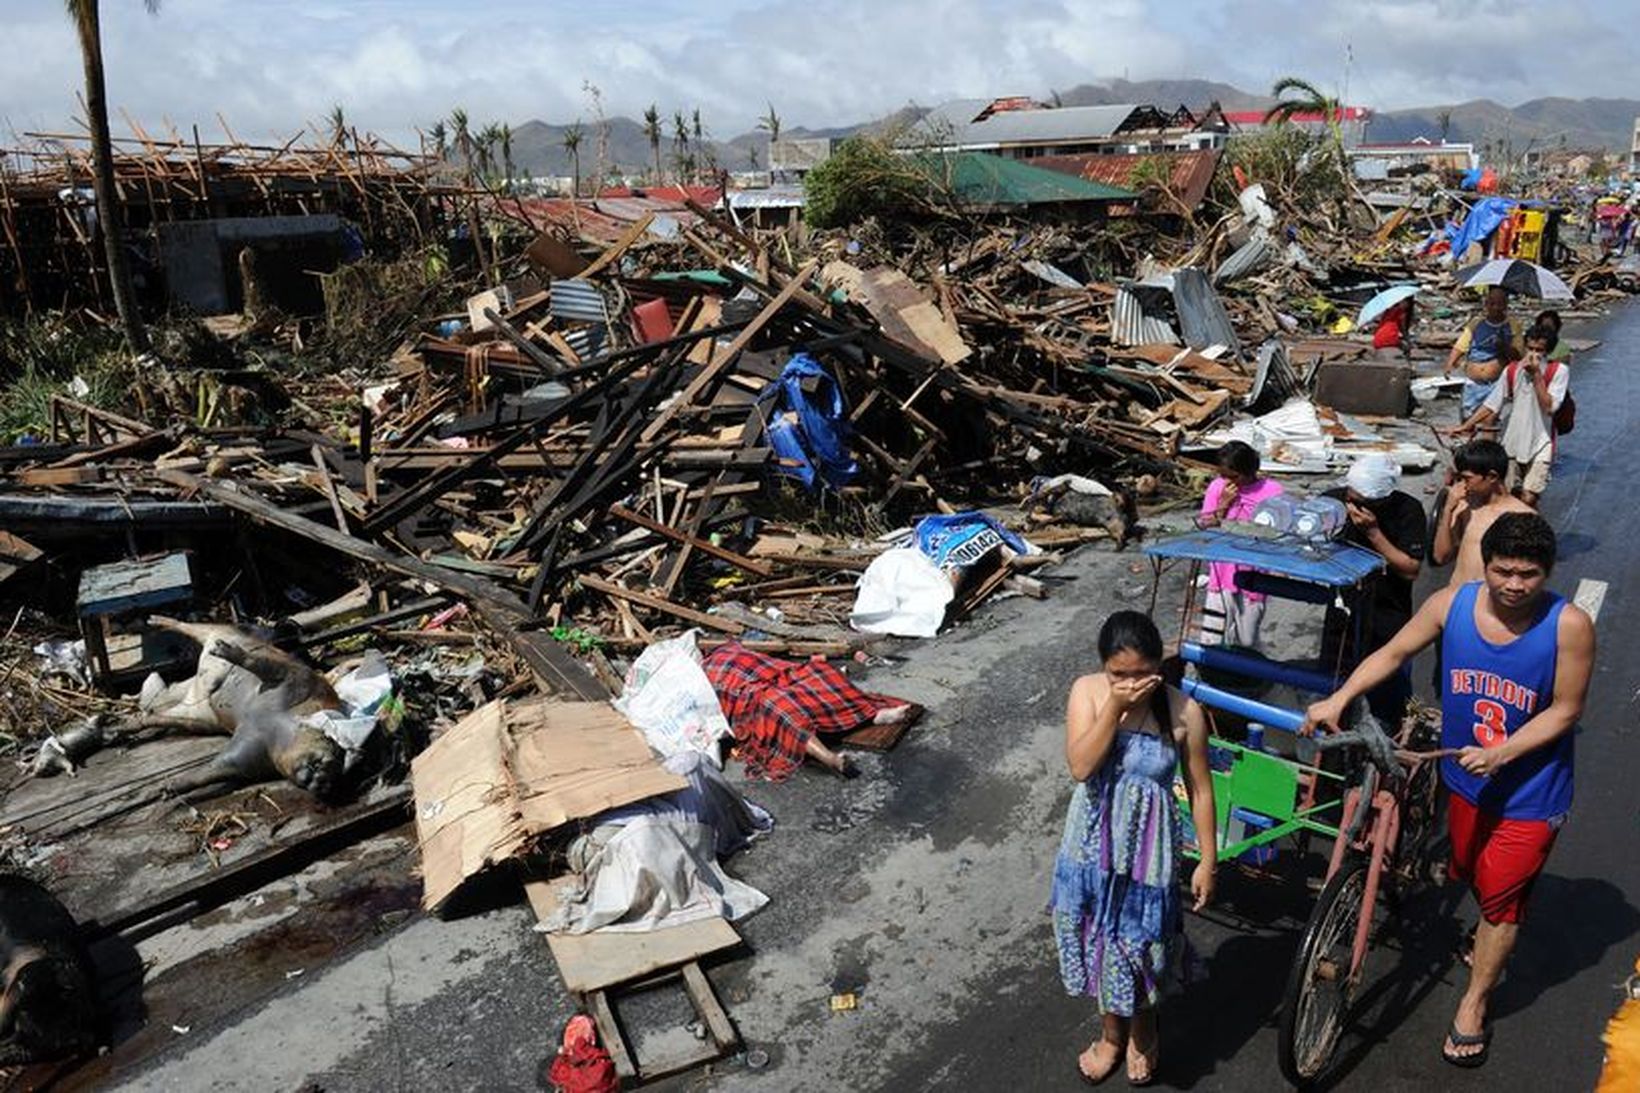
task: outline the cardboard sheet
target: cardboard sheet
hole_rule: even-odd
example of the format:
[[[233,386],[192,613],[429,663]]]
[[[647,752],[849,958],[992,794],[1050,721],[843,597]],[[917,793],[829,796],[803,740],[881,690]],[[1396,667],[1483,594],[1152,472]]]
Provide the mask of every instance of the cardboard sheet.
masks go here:
[[[424,907],[435,912],[464,882],[492,865],[528,851],[537,839],[568,823],[651,796],[686,788],[686,780],[665,770],[638,731],[608,704],[538,698],[517,702],[497,701],[475,710],[418,756],[411,767],[424,880]]]

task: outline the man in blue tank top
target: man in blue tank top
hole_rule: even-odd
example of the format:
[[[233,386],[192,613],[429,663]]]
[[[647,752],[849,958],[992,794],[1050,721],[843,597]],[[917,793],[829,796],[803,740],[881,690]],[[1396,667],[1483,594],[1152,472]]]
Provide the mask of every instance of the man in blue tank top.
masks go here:
[[[1395,673],[1403,663],[1439,639],[1442,653],[1442,747],[1452,752],[1440,765],[1449,794],[1453,878],[1470,882],[1483,918],[1476,930],[1469,982],[1441,1051],[1447,1061],[1466,1068],[1483,1064],[1488,1048],[1487,1002],[1514,946],[1527,898],[1572,803],[1574,729],[1584,709],[1595,651],[1594,625],[1584,611],[1545,588],[1557,554],[1554,534],[1547,522],[1533,512],[1500,514],[1481,539],[1483,580],[1445,588],[1431,596],[1389,643],[1362,662],[1337,693],[1309,708],[1305,732],[1321,726],[1335,731],[1353,701]]]

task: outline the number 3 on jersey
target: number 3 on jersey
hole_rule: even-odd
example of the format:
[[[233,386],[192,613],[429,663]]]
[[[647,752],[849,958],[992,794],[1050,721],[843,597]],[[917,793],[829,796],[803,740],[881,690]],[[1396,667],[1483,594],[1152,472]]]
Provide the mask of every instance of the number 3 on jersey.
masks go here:
[[[1504,743],[1508,734],[1505,708],[1499,703],[1489,699],[1476,699],[1473,707],[1475,719],[1473,734],[1478,746],[1485,748],[1495,747]]]

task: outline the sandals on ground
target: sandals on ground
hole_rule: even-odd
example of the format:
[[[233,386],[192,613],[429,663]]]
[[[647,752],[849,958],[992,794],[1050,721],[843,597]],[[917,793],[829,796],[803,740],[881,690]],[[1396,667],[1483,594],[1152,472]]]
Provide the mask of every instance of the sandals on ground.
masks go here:
[[[1456,1055],[1451,1053],[1444,1043],[1441,1051],[1442,1057],[1448,1064],[1462,1068],[1477,1068],[1483,1065],[1487,1059],[1492,1031],[1491,1026],[1487,1026],[1478,1034],[1465,1034],[1458,1031],[1454,1023],[1449,1029],[1447,1037],[1453,1047],[1467,1047],[1479,1045],[1481,1050],[1470,1054]]]
[[[1078,1056],[1075,1064],[1077,1076],[1085,1083],[1093,1086],[1100,1085],[1112,1076],[1125,1057],[1125,1046],[1115,1044],[1105,1039],[1102,1033],[1100,1039]],[[1096,1051],[1101,1045],[1109,1044],[1116,1048],[1107,1067],[1097,1076],[1090,1075],[1083,1067],[1082,1057]]]
[[[1153,1035],[1153,1041],[1149,1051],[1139,1049],[1136,1038],[1130,1038],[1128,1050],[1126,1051],[1128,1084],[1133,1087],[1144,1087],[1152,1085],[1156,1082],[1159,1059],[1159,1029]],[[1142,1076],[1135,1076],[1133,1065],[1135,1053],[1145,1063],[1146,1071]]]

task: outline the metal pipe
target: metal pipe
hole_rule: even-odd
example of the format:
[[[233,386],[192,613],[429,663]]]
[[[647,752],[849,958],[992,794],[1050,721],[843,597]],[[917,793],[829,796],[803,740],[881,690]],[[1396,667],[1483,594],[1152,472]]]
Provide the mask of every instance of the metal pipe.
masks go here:
[[[1306,720],[1303,714],[1226,691],[1196,679],[1185,679],[1179,688],[1187,695],[1206,705],[1250,719],[1266,726],[1296,733]]]
[[[1286,685],[1317,694],[1330,694],[1338,688],[1340,680],[1324,672],[1263,658],[1218,647],[1204,646],[1199,643],[1186,641],[1180,644],[1180,656],[1184,661],[1208,668],[1228,671],[1266,681]]]

